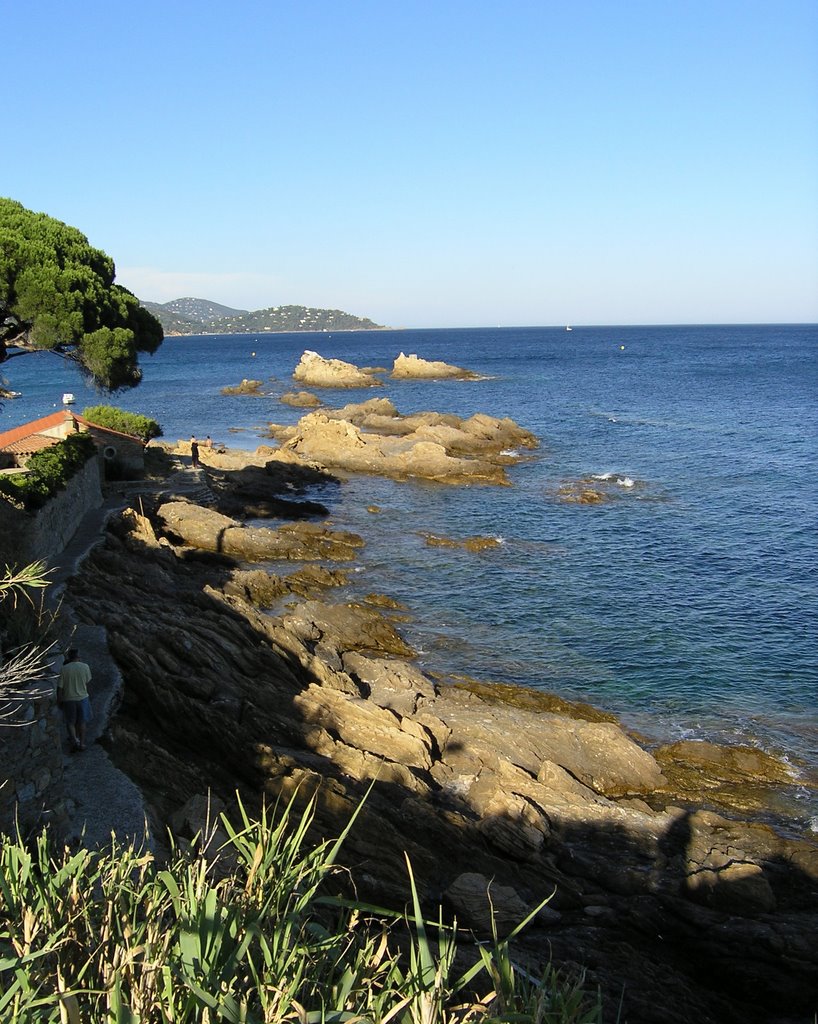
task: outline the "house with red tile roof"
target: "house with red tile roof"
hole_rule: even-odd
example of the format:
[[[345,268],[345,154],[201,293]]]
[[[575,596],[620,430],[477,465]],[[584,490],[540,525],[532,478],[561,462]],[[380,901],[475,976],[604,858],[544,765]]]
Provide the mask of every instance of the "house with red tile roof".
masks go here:
[[[22,469],[31,455],[64,439],[74,432],[90,432],[105,465],[125,474],[140,473],[144,468],[144,442],[139,438],[100,426],[69,410],[61,409],[49,415],[22,425],[0,434],[0,469]]]
[[[19,504],[0,495],[0,566],[20,566],[39,559],[57,558],[76,531],[86,513],[102,504],[101,479],[114,474],[119,478],[140,474],[144,469],[144,442],[139,438],[96,425],[77,413],[63,409],[0,434],[0,477],[6,474],[24,473],[29,458],[35,453],[56,444],[75,433],[88,433],[94,441],[98,454],[68,480],[66,486],[36,511],[28,511]]]

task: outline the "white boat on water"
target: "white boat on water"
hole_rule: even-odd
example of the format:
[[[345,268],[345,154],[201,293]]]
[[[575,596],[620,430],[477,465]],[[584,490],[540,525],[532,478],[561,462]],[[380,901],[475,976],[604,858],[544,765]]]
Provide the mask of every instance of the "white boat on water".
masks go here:
[[[572,331],[572,327],[570,325],[566,325],[565,331]]]
[[[62,401],[64,405],[69,405],[75,403],[75,397],[73,393],[64,393],[62,397]]]

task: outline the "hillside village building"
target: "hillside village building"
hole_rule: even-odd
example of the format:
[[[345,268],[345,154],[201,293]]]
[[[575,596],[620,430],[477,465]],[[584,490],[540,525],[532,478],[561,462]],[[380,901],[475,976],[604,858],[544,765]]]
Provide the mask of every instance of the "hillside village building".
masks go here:
[[[76,531],[87,512],[103,504],[101,485],[106,476],[115,473],[118,478],[140,476],[144,469],[144,444],[139,438],[94,424],[78,414],[63,409],[0,434],[0,475],[25,472],[28,461],[35,453],[56,444],[73,434],[88,432],[96,445],[98,458],[92,459],[68,481],[67,486],[36,512],[28,512],[0,496],[0,571],[6,566],[20,566],[36,560],[53,558],[61,552]]]
[[[0,434],[0,471],[12,469],[24,469],[28,459],[33,454],[56,443],[77,432],[88,432],[94,440],[103,463],[116,464],[125,474],[140,473],[144,468],[144,444],[139,438],[94,424],[79,414],[63,409]]]

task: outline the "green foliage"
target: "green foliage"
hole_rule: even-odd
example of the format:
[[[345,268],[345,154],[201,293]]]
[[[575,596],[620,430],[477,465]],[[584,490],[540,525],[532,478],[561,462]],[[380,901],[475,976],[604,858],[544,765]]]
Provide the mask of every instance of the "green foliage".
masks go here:
[[[599,1005],[589,1001],[579,985],[548,975],[549,993],[543,995],[538,984],[506,985],[500,1004],[492,977],[515,977],[504,946],[472,955],[474,966],[459,977],[454,974],[457,930],[424,922],[410,875],[413,914],[395,915],[331,896],[327,884],[336,874],[336,858],[353,821],[339,839],[308,849],[305,843],[315,803],[298,815],[292,803],[253,822],[244,814],[238,829],[223,820],[228,839],[215,855],[213,840],[199,842],[200,853],[175,850],[168,864],[158,868],[151,855],[113,843],[108,851],[52,851],[45,831],[33,845],[9,839],[0,848],[0,1019],[8,1023],[70,1021],[74,1024],[218,1024],[391,1024],[468,1024],[472,1022],[517,1021],[521,1024],[599,1024]],[[480,998],[473,991],[480,978],[485,983]],[[432,926],[439,936],[436,944],[428,937]]]
[[[125,328],[116,328],[102,327],[84,336],[82,348],[83,363],[94,378],[101,379],[107,375],[110,380],[124,380],[130,378],[130,384],[136,384],[141,378],[141,372],[136,365],[136,352],[133,332]]]
[[[137,437],[145,441],[162,436],[162,431],[158,422],[142,415],[125,411],[116,407],[104,405],[85,408],[82,414],[83,418],[95,424],[106,428]]]
[[[96,454],[96,446],[88,433],[77,433],[31,456],[27,464],[25,473],[4,476],[0,476],[0,492],[30,511],[40,508],[59,491],[63,489],[70,478]]]
[[[164,339],[161,325],[128,290],[114,283],[114,262],[103,252],[93,247],[82,233],[42,213],[33,213],[12,199],[0,198],[0,363],[9,344],[57,351],[72,356],[99,385],[111,390],[139,383],[138,352],[154,352]]]

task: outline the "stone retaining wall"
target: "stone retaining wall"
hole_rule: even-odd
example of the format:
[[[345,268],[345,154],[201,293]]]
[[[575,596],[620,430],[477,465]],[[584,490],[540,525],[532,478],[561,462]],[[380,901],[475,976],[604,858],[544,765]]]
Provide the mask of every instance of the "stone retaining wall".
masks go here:
[[[0,832],[14,830],[18,824],[23,834],[42,823],[65,815],[65,803],[61,738],[61,718],[56,705],[53,682],[47,681],[32,687],[32,696],[22,701],[0,702]],[[65,549],[86,513],[102,504],[99,462],[94,457],[68,481],[65,488],[35,514],[26,513],[0,498],[0,573],[7,565],[22,566],[39,559],[52,559]]]
[[[52,498],[44,507],[33,514],[22,511],[0,497],[0,572],[5,565],[21,566],[39,559],[50,559],[62,552],[73,536],[86,512],[101,505],[103,501],[99,465],[97,458],[92,458],[68,482],[65,488]]]
[[[65,814],[65,803],[61,741],[61,720],[51,684],[46,682],[38,686],[39,695],[23,701],[0,704],[0,832],[12,833],[18,826],[23,836],[41,824]]]

